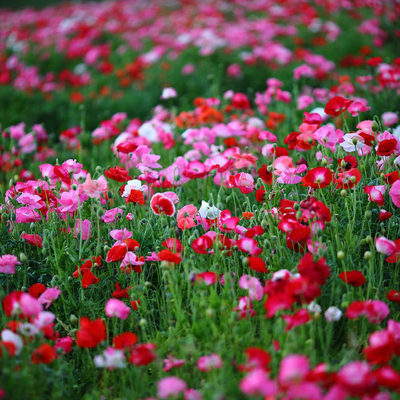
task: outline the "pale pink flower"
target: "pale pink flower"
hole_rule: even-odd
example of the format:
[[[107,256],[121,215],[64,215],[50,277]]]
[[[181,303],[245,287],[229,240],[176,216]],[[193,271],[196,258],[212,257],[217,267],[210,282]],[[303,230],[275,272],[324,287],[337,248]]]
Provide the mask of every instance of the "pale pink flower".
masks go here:
[[[198,212],[197,208],[192,204],[182,207],[179,211],[178,209],[177,218],[177,224],[179,228],[183,230],[192,228],[196,225],[196,221],[194,219]]]
[[[181,379],[177,377],[171,376],[162,379],[158,382],[157,387],[157,396],[161,399],[166,399],[170,397],[175,396],[183,392],[187,389],[187,384]]]
[[[125,228],[121,229],[117,229],[113,230],[110,232],[110,236],[115,240],[122,240],[127,239],[132,237],[132,232]]]
[[[310,369],[309,362],[308,358],[302,355],[297,355],[295,354],[286,356],[281,362],[280,367],[278,378],[279,383],[283,386],[288,386],[299,383],[305,378],[308,373]]]
[[[15,266],[21,264],[15,255],[14,255],[7,254],[0,257],[0,273],[10,274],[14,274],[15,272]]]
[[[81,235],[82,240],[86,240],[90,238],[91,234],[91,221],[87,219],[86,219],[82,221],[81,219],[77,219],[76,221],[74,233],[76,239],[80,233]]]
[[[207,356],[200,357],[198,360],[197,365],[198,369],[203,372],[208,372],[213,369],[218,369],[222,367],[222,361],[219,355],[214,353]]]
[[[57,299],[61,293],[61,292],[56,285],[54,288],[48,288],[39,296],[38,300],[39,304],[44,305],[46,305],[46,309],[51,305],[53,301]]]
[[[16,208],[15,214],[16,212],[16,223],[26,223],[37,222],[41,220],[41,215],[34,210],[33,210],[28,207],[21,207],[17,209]]]
[[[115,299],[112,298],[107,301],[105,308],[106,315],[109,317],[113,317],[115,316],[118,318],[125,320],[128,316],[130,312],[130,308],[123,302],[121,300]]]
[[[171,87],[167,87],[169,88],[164,88],[162,92],[161,99],[168,99],[177,97],[177,93],[175,89]]]
[[[249,297],[251,300],[255,300],[255,299],[259,301],[263,298],[264,294],[264,290],[262,285],[258,279],[249,275],[243,275],[239,280],[239,287],[245,290],[249,290]]]
[[[277,392],[277,385],[273,380],[269,379],[268,375],[266,371],[260,368],[256,368],[251,371],[240,381],[239,386],[241,391],[245,394],[249,396],[253,396],[257,397],[262,396],[269,396],[273,397]]]
[[[69,212],[71,213],[77,210],[79,205],[79,201],[80,201],[78,193],[75,191],[71,190],[71,191],[61,193],[60,198],[58,201],[60,203],[60,207],[59,208],[60,212],[65,213]]]
[[[400,180],[396,180],[390,189],[389,192],[389,194],[391,198],[393,203],[396,207],[400,207]]]
[[[116,207],[105,212],[105,213],[102,218],[102,221],[108,224],[110,223],[114,223],[118,215],[123,214],[123,210],[121,208],[117,207]]]
[[[378,252],[383,254],[387,256],[391,256],[397,252],[397,248],[395,242],[390,240],[383,236],[376,238],[375,243],[376,249]]]
[[[163,366],[163,371],[167,372],[174,368],[176,368],[181,366],[185,364],[185,360],[183,359],[177,359],[170,354],[169,354],[166,359],[163,359],[164,367]]]
[[[105,177],[104,176],[100,176],[97,180],[93,180],[92,181],[90,173],[86,176],[86,180],[81,186],[83,192],[87,194],[90,198],[100,198],[101,194],[102,194],[108,190],[107,181]]]
[[[124,351],[115,349],[109,346],[103,353],[94,357],[94,363],[97,368],[107,368],[111,370],[117,368],[125,368],[125,358]]]
[[[398,117],[396,113],[392,112],[386,112],[382,114],[382,118],[384,125],[389,126],[391,126],[398,122]]]
[[[39,301],[30,295],[24,292],[21,296],[19,303],[21,309],[23,313],[27,316],[34,316],[38,314],[38,313],[42,311],[42,306]]]

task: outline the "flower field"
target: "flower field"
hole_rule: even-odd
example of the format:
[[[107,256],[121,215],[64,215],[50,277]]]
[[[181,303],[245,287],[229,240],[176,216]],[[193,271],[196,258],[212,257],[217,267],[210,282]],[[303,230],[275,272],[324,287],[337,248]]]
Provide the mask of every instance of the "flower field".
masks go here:
[[[0,391],[0,399],[160,399],[211,400],[250,399],[277,400],[387,400],[400,398],[400,45],[400,3],[395,0],[170,0],[117,0],[112,1],[60,3],[40,8],[0,9]]]

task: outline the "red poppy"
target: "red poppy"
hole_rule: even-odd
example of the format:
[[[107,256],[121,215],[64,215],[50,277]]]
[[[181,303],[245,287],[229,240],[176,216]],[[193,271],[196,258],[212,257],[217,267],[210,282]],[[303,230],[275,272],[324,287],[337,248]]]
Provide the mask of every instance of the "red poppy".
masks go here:
[[[382,156],[388,157],[393,153],[396,148],[397,144],[397,140],[395,139],[385,139],[380,142],[376,151],[377,155]]]
[[[44,284],[40,283],[35,283],[29,287],[28,292],[32,297],[37,298],[46,290],[46,286]]]
[[[265,201],[265,189],[263,188],[256,190],[255,194],[256,200],[257,201],[261,203]]]
[[[365,276],[359,271],[344,271],[339,274],[339,278],[344,282],[348,284],[356,287],[361,286],[365,283]]]
[[[55,349],[50,345],[45,343],[35,350],[34,351],[31,357],[31,361],[35,364],[41,364],[39,363],[47,364],[51,363],[53,361],[57,358],[57,355]]]
[[[143,192],[139,190],[131,189],[131,190],[128,197],[126,199],[126,203],[137,203],[141,205],[144,205],[145,203],[144,196]]]
[[[357,168],[353,168],[348,171],[346,171],[343,173],[338,173],[338,177],[335,180],[335,182],[337,189],[350,189],[355,186],[360,182],[361,178],[361,173]]]
[[[250,103],[247,97],[242,93],[236,93],[232,96],[231,103],[234,108],[241,109],[246,109],[251,107]]]
[[[395,171],[384,175],[387,183],[391,185],[395,182],[400,179],[400,173],[399,171]]]
[[[157,255],[161,262],[162,261],[166,261],[169,263],[179,264],[182,260],[180,253],[174,253],[167,249],[164,249],[157,253]]]
[[[156,350],[156,345],[152,343],[144,343],[146,344],[141,344],[136,346],[131,350],[131,354],[128,361],[137,366],[146,365],[150,363],[154,360],[156,359],[155,348]]]
[[[113,347],[116,349],[123,349],[130,348],[136,344],[138,339],[138,337],[133,333],[129,332],[125,332],[114,337],[113,340]]]
[[[125,182],[133,179],[132,178],[131,176],[130,176],[128,171],[124,168],[117,165],[116,167],[112,167],[107,170],[105,170],[104,174],[109,178],[114,180],[118,182]]]
[[[325,283],[330,274],[330,269],[326,262],[324,258],[320,258],[318,261],[314,261],[312,253],[306,253],[302,258],[299,263],[297,267],[298,271],[302,277],[306,277],[311,281],[309,282],[314,282],[320,285],[326,284]]]
[[[282,319],[284,319],[287,324],[285,328],[285,332],[289,331],[295,327],[302,325],[310,321],[311,317],[306,309],[301,309],[295,313],[291,315],[284,315],[283,314]]]
[[[317,167],[308,171],[306,175],[303,177],[302,182],[303,186],[310,187],[316,189],[320,189],[325,187],[329,185],[332,181],[332,175],[331,171],[327,168],[323,167]]]
[[[326,103],[325,110],[324,110],[326,114],[336,117],[346,110],[347,110],[353,101],[340,96],[335,96]]]
[[[116,281],[115,285],[116,289],[112,292],[112,297],[117,298],[125,298],[129,299],[128,288],[122,289],[121,290],[121,286]]]
[[[257,272],[267,273],[270,272],[266,269],[266,265],[263,259],[259,257],[249,257],[251,256],[247,257],[247,260],[249,264],[249,268]]]
[[[386,295],[386,297],[389,301],[398,303],[399,305],[400,303],[400,292],[392,289]]]
[[[121,261],[123,260],[128,250],[127,246],[124,244],[117,244],[119,245],[114,245],[108,252],[107,254],[106,261],[108,263],[112,262]]]
[[[213,243],[210,237],[206,235],[202,235],[191,243],[192,248],[196,253],[201,254],[207,254],[210,248],[211,249],[213,245]]]
[[[174,252],[178,252],[180,253],[182,251],[183,247],[179,239],[173,238],[169,238],[162,242],[162,246],[166,247],[170,250]]]
[[[42,242],[42,238],[37,234],[30,234],[24,233],[22,236],[23,239],[28,243],[34,246],[42,248],[43,246]]]
[[[247,358],[247,362],[238,366],[239,371],[249,372],[255,369],[261,368],[266,371],[269,371],[269,365],[271,361],[271,357],[269,353],[261,348],[256,347],[252,347],[246,349],[245,353]]]
[[[91,285],[97,284],[99,282],[99,278],[98,278],[92,273],[90,269],[85,271],[83,275],[81,281],[82,287],[86,289],[87,288]]]
[[[175,212],[175,207],[173,203],[170,199],[165,196],[161,194],[157,194],[152,197],[150,204],[153,213],[157,215],[164,214],[168,216],[172,216]]]
[[[258,173],[260,178],[262,179],[264,183],[268,185],[272,185],[273,179],[273,174],[266,169],[268,168],[264,163],[261,168],[258,169]]]
[[[76,343],[79,347],[92,348],[96,347],[100,343],[105,340],[106,340],[107,336],[106,325],[102,319],[97,319],[93,321],[86,317],[80,317],[80,328],[77,333],[76,338]]]

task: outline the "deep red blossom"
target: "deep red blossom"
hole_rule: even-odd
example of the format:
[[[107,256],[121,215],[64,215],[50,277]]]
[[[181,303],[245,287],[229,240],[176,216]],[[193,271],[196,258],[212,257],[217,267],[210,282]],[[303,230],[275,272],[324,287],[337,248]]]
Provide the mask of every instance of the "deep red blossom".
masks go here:
[[[359,271],[344,271],[339,274],[339,278],[344,282],[352,286],[359,287],[357,286],[362,286],[365,282],[365,276]]]
[[[125,332],[118,335],[113,338],[113,347],[116,349],[124,349],[133,347],[137,342],[138,338],[134,333],[129,332]]]
[[[32,353],[31,360],[34,364],[48,364],[55,360],[57,356],[55,349],[50,345],[46,343],[44,343]]]
[[[327,114],[335,117],[339,115],[343,112],[346,111],[353,101],[340,96],[335,96],[327,102],[324,112]]]
[[[258,174],[261,179],[262,179],[264,183],[268,185],[272,185],[273,179],[273,173],[268,171],[268,167],[264,164],[258,170]]]
[[[393,153],[396,148],[397,144],[397,140],[393,138],[394,139],[387,139],[383,140],[380,142],[376,151],[377,155],[382,156],[388,157]]]
[[[249,268],[257,272],[267,273],[270,272],[266,269],[266,265],[265,262],[262,258],[254,256],[252,257],[247,257],[247,260],[249,264]]]
[[[91,348],[95,347],[107,338],[106,325],[102,319],[97,319],[93,321],[86,317],[80,317],[80,328],[77,333],[76,338],[76,344],[80,347]]]
[[[392,289],[386,295],[386,297],[389,301],[398,303],[400,306],[400,292]]]
[[[302,182],[303,186],[310,187],[316,189],[320,189],[325,187],[329,185],[332,181],[332,172],[328,168],[322,167],[317,167],[308,171],[306,175],[303,177]]]
[[[182,260],[180,253],[174,253],[169,250],[169,249],[164,249],[157,253],[157,255],[160,261],[166,261],[169,263],[179,264]]]
[[[30,234],[24,233],[22,236],[23,239],[28,243],[34,246],[42,248],[43,246],[42,242],[42,238],[37,234]]]
[[[128,293],[128,288],[122,289],[121,288],[120,284],[116,282],[115,284],[115,288],[116,288],[112,293],[112,297],[117,298],[125,298],[129,299],[130,297]]]
[[[295,327],[302,325],[310,321],[311,317],[306,309],[300,309],[300,310],[293,314],[285,315],[282,316],[282,320],[283,318],[287,324],[285,328],[285,332],[289,331]]]
[[[106,260],[107,263],[121,261],[123,260],[128,250],[127,246],[124,244],[117,244],[119,245],[115,245],[108,251],[107,255]]]
[[[269,353],[261,348],[255,347],[247,348],[245,352],[247,359],[246,363],[238,366],[239,371],[248,372],[260,368],[266,371],[269,371],[269,365],[271,361],[271,357]]]
[[[46,286],[44,284],[40,283],[35,283],[29,287],[28,292],[32,297],[37,298],[46,290]]]
[[[212,247],[213,246],[213,242],[209,236],[207,235],[203,235],[191,242],[191,246],[194,251],[199,254],[207,254]]]
[[[350,189],[355,186],[360,182],[361,178],[361,173],[357,168],[353,168],[343,173],[338,173],[338,177],[335,180],[335,182],[337,189]]]
[[[358,164],[356,157],[355,157],[351,155],[347,155],[342,159],[338,159],[338,164],[340,168],[345,170],[349,170],[353,168],[357,168]],[[344,167],[342,167],[342,161],[346,162],[345,163]]]
[[[128,361],[137,366],[147,365],[156,359],[155,348],[156,350],[156,345],[152,343],[144,343],[146,344],[141,344],[134,347],[131,351],[131,353]]]
[[[324,258],[320,258],[318,261],[314,261],[312,253],[306,253],[302,258],[299,263],[297,267],[298,271],[303,277],[307,277],[310,281],[321,285],[325,284],[326,281],[330,274],[330,269],[326,262]]]
[[[143,192],[139,190],[131,189],[131,190],[127,198],[126,199],[126,203],[136,203],[141,205],[145,205],[144,194]]]
[[[107,170],[104,171],[105,176],[118,182],[125,182],[133,179],[132,178],[131,176],[130,176],[128,171],[124,168],[117,165],[116,167],[112,167]]]

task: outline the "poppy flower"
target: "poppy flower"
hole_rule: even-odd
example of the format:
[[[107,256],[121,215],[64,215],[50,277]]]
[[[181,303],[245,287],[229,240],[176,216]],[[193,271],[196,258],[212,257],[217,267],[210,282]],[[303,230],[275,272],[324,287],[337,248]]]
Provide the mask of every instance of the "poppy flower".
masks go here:
[[[124,168],[117,165],[116,167],[112,167],[107,170],[104,171],[105,176],[118,182],[125,182],[131,180],[132,178],[129,174],[129,172]]]
[[[156,345],[152,343],[146,343],[135,346],[130,352],[129,362],[137,366],[147,365],[156,359],[155,348],[156,350]]]
[[[269,172],[267,168],[268,168],[264,163],[261,168],[258,169],[258,172],[259,176],[263,181],[266,185],[272,185],[273,180],[273,176],[272,172]]]
[[[203,235],[191,242],[191,246],[194,251],[199,254],[207,254],[212,247],[213,246],[213,242],[211,238],[207,235]]]
[[[337,189],[350,189],[357,185],[360,182],[361,178],[361,173],[357,168],[353,168],[349,170],[342,173],[338,173],[338,177],[334,179]]]
[[[112,262],[121,261],[123,260],[128,250],[127,246],[124,244],[119,244],[115,245],[109,250],[107,254],[106,261],[108,263]]]
[[[252,257],[250,256],[246,258],[249,264],[249,268],[257,272],[267,273],[269,271],[266,269],[266,265],[263,259],[259,257],[254,256]]]
[[[282,316],[282,318],[286,323],[285,332],[287,332],[295,327],[302,325],[310,321],[311,318],[310,315],[306,309],[300,309],[300,310],[293,314],[285,315]]]
[[[113,347],[116,349],[124,349],[133,347],[137,342],[138,338],[137,337],[134,333],[129,332],[125,332],[114,337],[113,340]]]
[[[172,252],[168,249],[164,249],[157,253],[157,255],[160,261],[166,261],[169,263],[179,264],[182,260],[180,253],[174,253]]]
[[[364,285],[365,281],[365,276],[359,271],[344,271],[339,274],[339,278],[344,282],[352,286],[357,287]]]
[[[396,139],[385,139],[380,142],[376,151],[377,155],[381,156],[388,157],[393,153],[396,148],[398,143]]]
[[[152,210],[155,215],[159,215],[164,214],[170,217],[174,215],[175,213],[175,207],[173,201],[169,198],[162,194],[156,194],[151,198],[150,205]]]
[[[270,370],[269,369],[269,365],[271,361],[271,357],[269,353],[261,348],[255,347],[247,348],[245,352],[247,359],[246,363],[238,366],[239,371],[243,371],[248,372],[254,369],[261,368],[266,371]]]
[[[339,115],[343,112],[346,111],[353,101],[340,96],[335,96],[327,102],[327,103],[324,110],[326,114],[330,115],[335,117]]]
[[[31,361],[35,364],[41,364],[39,363],[47,364],[51,363],[53,361],[57,358],[57,355],[55,349],[50,345],[45,343],[35,350],[34,351],[31,357]]]
[[[327,168],[323,167],[318,167],[310,170],[307,173],[303,178],[302,181],[303,186],[310,187],[316,189],[320,189],[325,187],[329,185],[332,181],[332,175],[331,171]]]
[[[107,338],[106,325],[102,319],[97,319],[93,321],[86,317],[80,317],[80,328],[77,333],[76,338],[76,344],[80,347],[91,348],[95,347]]]
[[[42,248],[43,246],[42,242],[42,238],[37,234],[30,234],[24,233],[22,236],[23,239],[28,243],[34,246]]]
[[[195,275],[195,281],[201,283],[202,283],[208,286],[215,284],[218,280],[218,274],[214,273],[216,272],[207,271],[205,272],[199,273]]]

